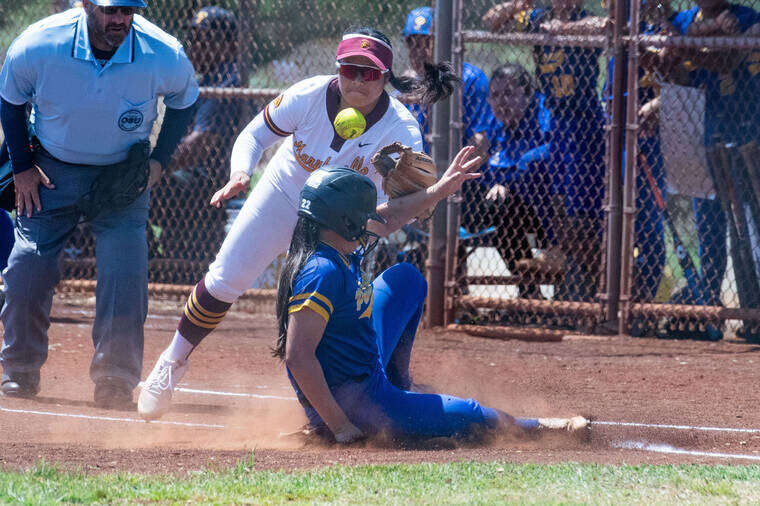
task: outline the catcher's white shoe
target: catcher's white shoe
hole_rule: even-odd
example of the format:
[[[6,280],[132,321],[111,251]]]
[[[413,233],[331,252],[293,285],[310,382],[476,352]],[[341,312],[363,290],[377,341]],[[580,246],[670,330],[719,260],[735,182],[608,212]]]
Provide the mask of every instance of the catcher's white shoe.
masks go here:
[[[173,392],[176,386],[187,371],[188,361],[174,361],[166,359],[162,353],[150,374],[143,383],[138,402],[138,411],[140,416],[147,420],[158,419],[169,409]]]
[[[584,429],[588,427],[588,420],[580,416],[576,416],[569,418],[539,418],[538,421],[540,430],[564,430],[570,432],[575,432]]]

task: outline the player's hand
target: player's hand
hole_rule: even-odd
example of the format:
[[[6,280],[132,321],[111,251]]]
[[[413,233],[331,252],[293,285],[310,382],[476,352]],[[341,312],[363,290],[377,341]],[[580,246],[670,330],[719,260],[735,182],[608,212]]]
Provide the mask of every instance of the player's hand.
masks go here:
[[[349,422],[339,429],[334,432],[334,436],[337,443],[342,444],[348,444],[356,442],[364,438],[365,436],[363,432],[358,428]]]
[[[460,190],[463,183],[468,180],[479,178],[482,174],[474,172],[483,162],[482,157],[478,156],[473,157],[475,150],[474,146],[465,146],[458,153],[446,171],[437,182],[428,189],[440,200],[449,196]]]
[[[474,155],[481,157],[484,161],[488,159],[488,157],[491,145],[490,142],[484,132],[476,132],[470,139],[467,143],[475,148]]]
[[[509,21],[512,16],[516,13],[531,8],[531,1],[527,0],[516,0],[512,2],[506,2],[498,4],[488,10],[481,20],[484,26],[491,31],[500,31]]]
[[[149,177],[148,184],[148,188],[153,187],[160,179],[163,171],[161,163],[154,159],[149,159],[150,172]]]
[[[509,193],[507,188],[504,185],[497,184],[490,188],[486,195],[486,200],[496,202],[502,202],[506,200]]]
[[[51,190],[55,188],[46,174],[36,165],[31,168],[18,174],[14,174],[15,194],[15,202],[18,215],[26,214],[27,217],[31,217],[33,213],[33,209],[38,212],[42,210],[38,187],[41,184]]]
[[[554,19],[540,23],[539,27],[541,31],[546,33],[555,34],[562,33],[566,28],[566,23],[560,20]]]
[[[717,16],[716,22],[720,30],[726,35],[735,35],[741,33],[741,28],[739,22],[737,18],[730,10],[726,9]]]
[[[250,184],[250,176],[244,172],[240,171],[236,171],[231,174],[230,181],[222,188],[215,193],[211,198],[210,205],[219,208],[221,208],[224,202],[234,197],[243,191],[248,189]]]

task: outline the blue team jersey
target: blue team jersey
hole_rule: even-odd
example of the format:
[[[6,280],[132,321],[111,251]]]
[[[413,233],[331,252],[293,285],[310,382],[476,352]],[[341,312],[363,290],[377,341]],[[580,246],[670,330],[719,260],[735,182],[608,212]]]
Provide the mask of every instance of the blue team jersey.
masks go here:
[[[215,98],[199,98],[196,103],[196,110],[193,131],[206,132],[210,131],[218,133],[224,137],[223,132],[232,129],[227,135],[234,135],[234,129],[237,129],[237,119],[240,108],[238,102],[228,99]],[[208,87],[219,87],[228,88],[241,86],[240,74],[235,63],[227,62],[221,62],[215,69],[205,74],[200,75],[198,81],[199,86]]]
[[[543,94],[535,93],[534,100],[517,127],[513,129],[506,129],[501,121],[496,119],[492,114],[485,126],[485,133],[491,145],[488,171],[480,180],[481,184],[489,187],[495,184],[506,184],[515,180],[527,171],[530,164],[540,162],[549,158],[550,152],[549,135],[551,131],[551,114],[546,105],[546,98]]]
[[[568,116],[590,114],[598,114],[599,104],[596,88],[598,76],[598,61],[602,52],[601,48],[554,46],[536,46],[533,51],[540,91],[547,97],[548,105],[556,115]],[[533,9],[522,14],[519,27],[526,31],[539,32],[541,23],[551,19],[551,11],[544,9]],[[579,21],[587,16],[586,11],[578,11],[571,16],[571,21]]]
[[[326,244],[320,243],[315,252],[307,261],[297,276],[293,286],[293,295],[289,301],[289,314],[308,308],[323,317],[327,323],[323,336],[316,350],[316,356],[323,370],[328,386],[332,389],[351,381],[358,381],[369,376],[381,363],[378,348],[376,331],[372,323],[373,291],[371,280],[361,273],[360,264],[362,259],[359,254],[345,256]],[[298,396],[303,396],[293,380]]]
[[[688,72],[688,85],[705,90],[705,144],[710,145],[718,139],[724,142],[736,142],[743,143],[755,136],[753,121],[757,121],[754,117],[754,97],[757,93],[748,88],[753,81],[750,71],[753,61],[746,59],[735,68],[721,72],[717,72],[697,67],[688,62],[684,64]],[[758,13],[751,8],[730,3],[729,9],[737,17],[742,33],[759,20]],[[686,11],[679,12],[674,18],[673,24],[684,36],[691,24],[702,19],[699,8],[695,7]]]
[[[489,84],[488,79],[481,69],[464,61],[462,77],[463,83],[462,108],[463,135],[462,140],[464,145],[475,134],[484,130],[483,124],[492,114],[490,107],[487,102],[489,91]],[[420,125],[420,129],[423,134],[423,145],[425,152],[431,152],[425,136],[430,132],[430,120],[429,107],[415,103],[406,105],[416,118]]]

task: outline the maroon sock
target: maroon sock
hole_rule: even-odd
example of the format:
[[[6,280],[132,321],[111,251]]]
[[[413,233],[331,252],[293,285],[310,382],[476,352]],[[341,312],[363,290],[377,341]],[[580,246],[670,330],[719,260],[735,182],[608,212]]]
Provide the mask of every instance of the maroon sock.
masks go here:
[[[177,328],[179,333],[194,346],[198,345],[222,320],[232,304],[218,300],[209,293],[205,286],[205,280],[201,279],[191,293],[185,306],[183,314]]]

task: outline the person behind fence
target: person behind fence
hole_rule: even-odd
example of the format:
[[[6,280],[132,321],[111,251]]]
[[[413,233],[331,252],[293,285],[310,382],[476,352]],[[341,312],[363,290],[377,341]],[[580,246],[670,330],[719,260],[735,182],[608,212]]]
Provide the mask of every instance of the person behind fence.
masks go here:
[[[757,134],[752,126],[755,100],[742,92],[746,89],[748,63],[744,52],[733,50],[682,50],[667,51],[662,57],[663,65],[678,66],[674,74],[679,83],[705,90],[704,143],[708,149],[718,142],[742,145]],[[721,305],[721,288],[727,265],[727,217],[722,208],[725,203],[718,194],[714,199],[693,198],[699,244],[700,282],[697,287],[686,287],[672,296],[671,303]],[[741,35],[759,20],[758,13],[749,7],[720,0],[699,0],[696,7],[677,13],[672,23],[680,35],[703,36]],[[702,337],[712,339],[721,338],[699,330],[672,328],[667,330],[667,335],[674,337]],[[734,262],[740,301],[757,297],[757,293],[744,293],[742,269],[754,267]],[[739,179],[732,179],[729,184],[736,185]],[[730,167],[731,174],[736,175],[735,167]],[[713,174],[718,167],[710,167]]]
[[[414,340],[426,297],[427,285],[421,273],[409,263],[399,263],[389,268],[372,281],[362,273],[362,258],[378,238],[369,230],[371,222],[404,224],[425,207],[417,206],[377,208],[376,187],[369,178],[343,167],[329,167],[310,176],[302,190],[297,223],[293,231],[286,264],[280,276],[277,301],[278,338],[273,354],[285,362],[289,378],[308,419],[308,431],[343,444],[367,437],[382,436],[400,444],[429,438],[481,436],[488,433],[527,436],[553,430],[582,431],[588,424],[582,417],[546,420],[517,418],[469,399],[410,391],[412,381],[409,368]],[[437,201],[455,192],[480,164],[479,158],[468,159],[474,148],[466,146],[457,156],[439,181],[425,191],[414,193],[415,202]]]
[[[141,376],[144,323],[148,308],[146,226],[150,193],[146,188],[156,181],[186,128],[198,91],[193,69],[178,41],[135,12],[146,5],[143,0],[83,0],[82,8],[68,10],[32,24],[12,43],[0,73],[0,119],[5,133],[14,174],[17,207],[16,240],[3,278],[8,291],[2,313],[4,340],[0,358],[3,367],[2,392],[9,396],[32,397],[39,392],[40,369],[47,359],[49,318],[54,289],[60,278],[58,261],[64,245],[83,218],[88,219],[96,240],[97,270],[96,308],[92,336],[95,351],[90,366],[90,378],[95,382],[94,401],[100,407],[131,406],[132,392]],[[162,95],[168,110],[155,148],[151,152],[147,141],[157,112],[157,98]],[[31,150],[24,106],[33,104],[35,150]]]
[[[336,60],[338,74],[313,77],[295,84],[271,102],[245,128],[233,145],[230,181],[212,197],[211,204],[218,206],[250,187],[250,177],[264,150],[279,140],[285,139],[246,201],[206,275],[198,282],[189,298],[171,343],[162,354],[144,384],[138,402],[138,411],[143,418],[158,418],[169,408],[173,389],[187,369],[189,354],[222,320],[234,301],[251,285],[278,254],[285,251],[297,219],[298,195],[309,174],[329,164],[342,164],[370,177],[380,188],[383,177],[371,166],[370,159],[380,149],[397,141],[418,151],[422,151],[422,141],[418,123],[404,105],[384,91],[386,83],[403,93],[417,92],[429,104],[449,96],[457,80],[447,63],[426,66],[426,74],[419,79],[397,77],[392,70],[394,54],[388,37],[370,26],[348,30],[337,45]],[[336,114],[351,106],[365,117],[367,127],[359,137],[348,139],[340,137],[333,126]],[[383,192],[382,202],[388,198]]]
[[[552,175],[548,170],[550,152],[551,114],[546,105],[546,97],[535,90],[534,82],[529,72],[519,64],[507,63],[496,68],[491,75],[488,101],[493,114],[484,124],[490,147],[490,155],[483,178],[466,183],[462,191],[462,225],[472,233],[491,227],[497,228],[486,239],[497,248],[510,272],[514,272],[516,262],[531,257],[531,244],[527,235],[534,234],[537,248],[545,249],[552,237],[546,235],[550,229],[551,195],[557,190],[551,185]],[[538,286],[529,282],[519,285],[520,297],[539,297]]]
[[[487,101],[488,93],[488,79],[481,69],[465,61],[462,72],[462,145],[472,144],[476,146],[481,154],[485,155],[488,150],[486,138],[483,134],[485,121],[492,115]],[[413,9],[408,15],[402,32],[408,49],[410,62],[414,74],[418,76],[424,75],[425,71],[424,66],[434,63],[434,37],[433,18],[434,12],[431,7],[421,7]],[[430,153],[430,147],[427,137],[431,132],[431,112],[430,107],[420,102],[419,97],[399,95],[398,98],[403,101],[418,120],[423,136],[423,144],[425,152]]]
[[[225,209],[207,205],[209,195],[229,178],[228,160],[235,134],[239,130],[242,110],[248,101],[216,97],[202,97],[197,100],[189,133],[184,136],[171,160],[169,174],[151,191],[154,202],[177,202],[171,206],[152,206],[150,219],[153,236],[150,242],[152,256],[185,260],[176,263],[165,282],[192,283],[204,272],[224,238]],[[200,87],[234,88],[243,86],[237,62],[237,23],[234,13],[220,7],[208,6],[198,10],[188,22],[186,52],[196,71]]]
[[[553,272],[552,266],[560,262],[565,265],[562,285],[558,287],[556,298],[570,300],[588,300],[595,296],[599,277],[602,225],[602,202],[604,195],[604,121],[597,91],[598,64],[602,49],[591,47],[549,46],[534,46],[533,54],[539,91],[545,95],[548,106],[552,113],[552,158],[556,168],[563,170],[560,194],[564,196],[564,203],[555,205],[554,212],[566,222],[557,229],[556,243],[561,250],[560,255],[555,249],[539,257],[538,261],[530,261],[519,264],[517,268]],[[519,0],[497,4],[482,17],[483,24],[492,31],[501,32],[506,30],[553,34],[582,31],[591,33],[601,30],[605,22],[603,18],[591,17],[583,8],[583,0],[553,0],[549,7],[535,7],[532,1]]]

